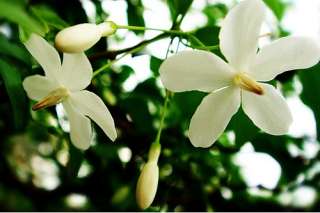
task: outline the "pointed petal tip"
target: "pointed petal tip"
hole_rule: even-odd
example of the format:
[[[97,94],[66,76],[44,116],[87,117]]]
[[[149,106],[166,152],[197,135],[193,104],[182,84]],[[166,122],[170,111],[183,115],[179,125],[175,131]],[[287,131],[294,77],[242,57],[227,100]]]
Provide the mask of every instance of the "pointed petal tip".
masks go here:
[[[116,130],[112,136],[109,136],[110,140],[113,142],[115,142],[117,138],[117,135]]]

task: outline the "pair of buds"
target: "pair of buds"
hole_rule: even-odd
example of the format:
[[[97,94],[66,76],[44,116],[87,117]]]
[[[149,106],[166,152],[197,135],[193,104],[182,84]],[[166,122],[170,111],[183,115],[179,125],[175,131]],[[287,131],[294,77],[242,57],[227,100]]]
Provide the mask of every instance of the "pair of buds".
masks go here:
[[[64,29],[57,34],[55,40],[55,46],[59,51],[69,53],[74,53],[83,52],[89,49],[101,39],[101,37],[106,37],[110,35],[114,34],[117,29],[117,25],[111,21],[107,21],[97,25],[95,24],[86,23],[75,25]]]

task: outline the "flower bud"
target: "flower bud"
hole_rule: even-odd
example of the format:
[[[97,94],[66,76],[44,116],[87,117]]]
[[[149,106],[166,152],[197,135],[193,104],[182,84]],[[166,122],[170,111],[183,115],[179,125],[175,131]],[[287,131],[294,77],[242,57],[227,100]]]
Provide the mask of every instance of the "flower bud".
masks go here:
[[[138,180],[136,190],[136,198],[138,206],[142,209],[145,209],[149,207],[153,201],[155,197],[157,191],[159,175],[159,169],[157,165],[157,161],[148,161],[144,166]]]
[[[115,32],[117,27],[115,23],[109,21],[98,24],[100,25],[86,23],[75,25],[64,29],[57,34],[55,38],[55,47],[62,52],[73,53],[81,52],[85,51],[90,48],[99,41],[101,37],[105,36],[109,36]]]

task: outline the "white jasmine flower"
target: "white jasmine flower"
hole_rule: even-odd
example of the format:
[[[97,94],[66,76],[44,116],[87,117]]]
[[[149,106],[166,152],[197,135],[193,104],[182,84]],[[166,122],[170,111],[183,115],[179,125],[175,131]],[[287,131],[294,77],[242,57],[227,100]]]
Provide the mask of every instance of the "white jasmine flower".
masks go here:
[[[142,209],[145,209],[149,207],[153,201],[155,197],[157,191],[159,176],[159,168],[157,164],[158,160],[161,150],[161,145],[157,143],[153,143],[151,147],[149,153],[148,162],[144,165],[141,173],[138,180],[136,190],[136,198],[138,206]]]
[[[23,81],[23,86],[29,98],[40,102],[33,106],[33,110],[36,110],[62,103],[68,117],[70,124],[70,130],[71,140],[75,146],[81,149],[85,149],[89,148],[92,134],[91,124],[89,118],[96,122],[103,130],[108,137],[114,142],[117,136],[113,118],[102,100],[95,94],[84,89],[90,84],[93,74],[91,64],[84,53],[70,54],[64,54],[63,64],[61,64],[58,52],[40,36],[32,34],[30,38],[25,44],[26,48],[42,67],[46,76],[36,75],[28,77]]]
[[[112,22],[108,21],[102,23],[98,25],[94,24],[86,23],[75,25],[64,29],[57,34],[55,40],[55,44],[56,48],[62,52],[75,53],[82,52],[90,48],[99,41],[101,37],[105,37],[113,34],[116,30],[117,26]]]
[[[277,90],[271,85],[259,82],[270,81],[280,74],[286,71],[311,67],[319,61],[320,51],[315,41],[307,38],[291,36],[279,39],[257,51],[257,47],[261,26],[265,17],[266,5],[260,0],[243,0],[228,13],[222,25],[219,37],[221,51],[229,63],[227,63],[213,53],[202,51],[184,51],[165,60],[160,69],[161,80],[166,88],[175,92],[197,90],[210,93],[201,102],[191,120],[189,128],[189,137],[193,145],[197,147],[210,147],[223,132],[233,115],[238,111],[241,102],[244,111],[257,126],[267,133],[274,135],[286,134],[292,121],[292,115],[285,100]]]

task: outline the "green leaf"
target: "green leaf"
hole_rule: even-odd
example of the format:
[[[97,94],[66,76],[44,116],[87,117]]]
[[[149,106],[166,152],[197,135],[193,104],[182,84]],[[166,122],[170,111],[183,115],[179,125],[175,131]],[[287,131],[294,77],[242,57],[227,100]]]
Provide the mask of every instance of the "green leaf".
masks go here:
[[[266,4],[273,12],[279,21],[281,21],[285,13],[286,8],[286,4],[281,0],[264,0],[264,1]]]
[[[152,56],[151,55],[150,64],[150,68],[152,72],[154,75],[155,76],[159,76],[159,70],[161,63],[162,65],[163,60],[160,59],[156,57]]]
[[[218,34],[219,36],[220,29],[219,27],[209,26],[210,27],[206,27],[198,29],[197,30],[195,33],[195,36],[203,43],[207,46],[209,46],[218,45],[219,43]]]
[[[28,53],[25,48],[21,45],[11,42],[4,36],[0,34],[0,54],[1,54],[15,58],[27,64],[30,64],[30,58]]]
[[[179,15],[184,16],[193,2],[193,0],[167,0],[167,4],[168,4],[172,20],[174,21],[172,22],[176,22]]]
[[[29,15],[25,9],[19,5],[15,4],[13,3],[15,2],[7,1],[0,1],[0,9],[1,7],[0,13],[0,17],[2,17],[21,26],[26,29],[28,29],[28,31],[36,33],[42,36],[44,36],[45,32],[45,30],[43,26],[35,19]]]
[[[23,128],[25,123],[25,119],[27,115],[27,103],[25,94],[22,85],[21,77],[19,71],[11,64],[7,63],[4,59],[0,59],[0,74],[3,80],[12,106],[13,112],[14,123],[16,128],[18,129],[22,129]]]
[[[252,139],[258,134],[259,130],[253,123],[249,118],[243,111],[241,108],[232,118],[227,128],[227,129],[232,130],[235,132],[236,138],[236,143],[237,147],[241,147],[244,143]]]
[[[120,72],[117,76],[117,82],[122,83],[126,81],[133,73],[134,75],[134,70],[129,66],[125,65],[121,67],[121,71]]]
[[[128,6],[127,9],[128,24],[134,26],[145,26],[143,15],[144,8],[140,0],[134,0],[136,1],[130,0],[128,0],[127,3]],[[145,32],[143,31],[134,31],[136,35],[137,34],[142,34]]]
[[[210,5],[206,7],[205,7],[203,11],[206,16],[207,16],[208,20],[208,25],[211,26],[215,26],[217,23],[217,21],[223,18],[224,18],[228,11],[228,7],[225,5],[221,3],[219,3],[214,5]]]
[[[84,159],[83,152],[78,149],[72,145],[69,146],[69,151],[70,159],[67,164],[67,171],[68,175],[70,178],[74,178],[78,176],[77,175],[81,166],[83,159]]]
[[[317,135],[320,136],[320,96],[318,95],[320,90],[320,72],[319,74],[320,68],[320,64],[317,65],[307,71],[305,71],[299,72],[299,77],[303,85],[303,90],[301,94],[301,97],[302,101],[312,109],[314,113],[317,125]]]
[[[55,11],[48,7],[44,5],[38,5],[36,6],[31,7],[31,10],[40,21],[41,21],[48,31],[49,31],[50,26],[59,30],[63,29],[69,25],[55,13]]]

